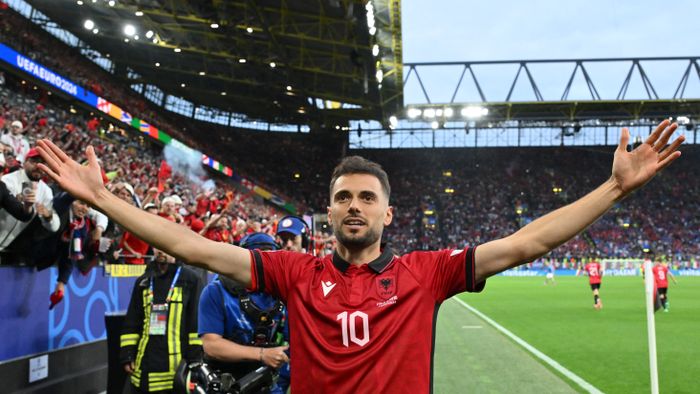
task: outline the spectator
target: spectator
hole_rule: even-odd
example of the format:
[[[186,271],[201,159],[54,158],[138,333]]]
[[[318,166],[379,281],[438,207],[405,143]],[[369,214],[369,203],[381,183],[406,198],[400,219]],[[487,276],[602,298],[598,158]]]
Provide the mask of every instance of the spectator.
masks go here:
[[[11,147],[17,160],[21,163],[23,163],[30,149],[29,143],[27,139],[23,134],[24,127],[21,121],[15,119],[10,126],[10,132],[3,134],[0,138],[0,142]]]
[[[9,192],[13,195],[19,196],[23,195],[28,196],[34,195],[35,200],[34,207],[38,216],[38,220],[46,231],[53,233],[59,230],[60,221],[52,207],[53,193],[41,178],[43,174],[36,164],[43,162],[36,149],[31,149],[27,154],[24,168],[3,176],[1,179],[5,184]],[[19,221],[3,209],[0,213],[0,253],[2,253],[2,261],[19,264],[26,263],[34,263],[32,252],[36,252],[32,247],[32,237],[36,235],[33,229],[30,233],[21,234],[28,227],[29,223]]]

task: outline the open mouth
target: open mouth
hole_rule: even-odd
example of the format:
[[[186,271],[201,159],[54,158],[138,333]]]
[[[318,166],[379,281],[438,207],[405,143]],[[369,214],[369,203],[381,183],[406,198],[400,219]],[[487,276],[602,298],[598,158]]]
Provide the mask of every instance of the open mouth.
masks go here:
[[[353,228],[358,228],[362,227],[366,225],[365,221],[358,218],[349,218],[345,220],[344,219],[343,223],[346,227]]]

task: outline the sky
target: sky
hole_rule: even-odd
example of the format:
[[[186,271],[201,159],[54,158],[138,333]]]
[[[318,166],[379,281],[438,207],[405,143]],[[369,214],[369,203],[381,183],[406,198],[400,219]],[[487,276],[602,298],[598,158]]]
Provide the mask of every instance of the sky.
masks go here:
[[[700,25],[693,20],[700,14],[700,1],[683,0],[666,2],[643,0],[633,1],[611,0],[566,1],[541,0],[525,1],[503,0],[475,1],[440,0],[402,0],[402,17],[403,62],[520,60],[545,59],[694,56],[700,55]],[[446,102],[451,98],[462,67],[446,68],[421,68],[420,74],[433,102]],[[504,101],[518,66],[508,67],[484,66],[476,73],[489,101]],[[560,98],[574,64],[564,65],[534,66],[532,72],[546,100]],[[688,61],[682,62],[642,64],[660,96],[672,97]],[[603,98],[617,95],[631,64],[627,63],[591,64],[590,73]],[[414,77],[406,82],[405,103],[426,102]],[[457,101],[479,101],[468,82],[459,93]],[[636,73],[629,90],[629,98],[646,94]],[[700,96],[700,82],[696,76],[688,84],[688,95]],[[522,89],[519,82],[514,98],[528,100],[532,90]],[[576,85],[571,98],[590,98],[588,91]],[[578,75],[575,83],[584,82]]]

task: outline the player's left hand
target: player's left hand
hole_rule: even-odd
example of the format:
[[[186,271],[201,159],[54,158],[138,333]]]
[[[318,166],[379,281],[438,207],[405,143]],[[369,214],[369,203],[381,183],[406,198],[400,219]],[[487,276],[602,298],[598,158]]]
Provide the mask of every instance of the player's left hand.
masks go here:
[[[663,120],[649,136],[645,142],[631,152],[627,152],[627,147],[630,137],[628,128],[623,128],[618,147],[615,152],[612,173],[612,179],[617,185],[624,196],[632,192],[650,181],[655,175],[681,156],[681,152],[676,149],[684,142],[685,137],[681,135],[667,146],[668,141],[677,128],[677,123],[671,124],[669,120]]]

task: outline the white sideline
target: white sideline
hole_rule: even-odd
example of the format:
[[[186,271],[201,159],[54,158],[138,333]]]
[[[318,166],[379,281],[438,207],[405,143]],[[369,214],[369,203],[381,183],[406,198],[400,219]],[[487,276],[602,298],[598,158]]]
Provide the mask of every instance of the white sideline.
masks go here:
[[[476,309],[466,303],[457,297],[453,297],[454,300],[489,324],[502,333],[511,339],[538,358],[546,363],[560,373],[577,384],[583,389],[590,393],[598,394],[602,394],[602,392],[586,381],[543,353],[538,350],[528,343],[494,321]]]

